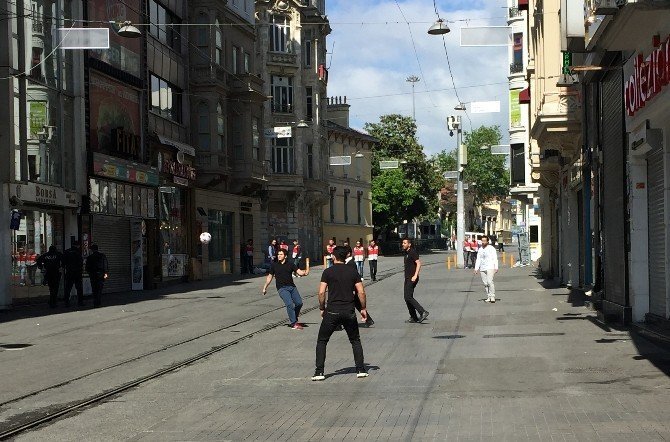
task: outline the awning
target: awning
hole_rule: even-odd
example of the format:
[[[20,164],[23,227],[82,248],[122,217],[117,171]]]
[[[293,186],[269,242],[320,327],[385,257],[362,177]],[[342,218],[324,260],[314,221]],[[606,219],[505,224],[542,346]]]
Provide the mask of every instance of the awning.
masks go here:
[[[158,135],[158,139],[162,144],[167,145],[174,147],[185,154],[195,157],[195,148],[191,146],[181,142],[170,139],[161,135]]]
[[[522,90],[519,94],[519,104],[529,104],[530,102],[530,92],[529,88],[527,88]]]
[[[521,10],[528,10],[529,8],[529,0],[518,0],[518,9]]]

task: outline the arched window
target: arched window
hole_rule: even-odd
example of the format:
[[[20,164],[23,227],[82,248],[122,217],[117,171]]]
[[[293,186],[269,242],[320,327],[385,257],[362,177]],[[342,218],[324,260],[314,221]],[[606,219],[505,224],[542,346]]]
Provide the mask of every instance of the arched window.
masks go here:
[[[223,40],[221,28],[218,18],[215,23],[215,61],[217,64],[222,65],[224,60],[223,44]]]
[[[217,148],[219,152],[224,151],[225,141],[225,120],[221,104],[217,104]]]
[[[197,109],[198,121],[198,145],[201,151],[209,151],[211,148],[210,123],[209,107],[208,104],[203,102],[199,104]]]

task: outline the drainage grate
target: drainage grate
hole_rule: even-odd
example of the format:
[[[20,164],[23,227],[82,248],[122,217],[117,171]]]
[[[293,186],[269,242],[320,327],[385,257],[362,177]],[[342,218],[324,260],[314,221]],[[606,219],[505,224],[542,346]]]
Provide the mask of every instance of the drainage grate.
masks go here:
[[[21,350],[28,347],[32,346],[32,344],[0,344],[0,348],[7,350]]]
[[[566,335],[564,333],[520,333],[518,334],[496,334],[484,335],[483,338],[509,338],[530,337],[556,336]]]

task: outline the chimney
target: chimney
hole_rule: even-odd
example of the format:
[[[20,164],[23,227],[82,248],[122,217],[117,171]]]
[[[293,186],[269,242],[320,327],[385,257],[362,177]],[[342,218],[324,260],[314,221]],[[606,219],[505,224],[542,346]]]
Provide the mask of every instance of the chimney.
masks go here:
[[[346,103],[347,99],[346,96],[339,96],[337,97],[329,97],[328,102],[327,114],[329,120],[335,123],[345,127],[349,127],[349,111],[350,105]]]

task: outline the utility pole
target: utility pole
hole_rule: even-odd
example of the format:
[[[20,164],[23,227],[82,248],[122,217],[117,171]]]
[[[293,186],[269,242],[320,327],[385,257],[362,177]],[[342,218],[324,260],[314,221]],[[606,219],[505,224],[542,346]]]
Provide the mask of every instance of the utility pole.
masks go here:
[[[415,83],[419,82],[420,78],[416,75],[412,75],[412,76],[407,77],[406,81],[411,83],[412,87],[412,115],[414,120],[416,121],[415,108]]]
[[[464,259],[462,251],[463,243],[465,239],[464,188],[464,167],[467,163],[467,152],[462,143],[462,128],[460,116],[451,116],[446,120],[451,137],[456,131],[457,141],[458,156],[457,203],[457,254],[457,266],[462,268],[464,265]]]

